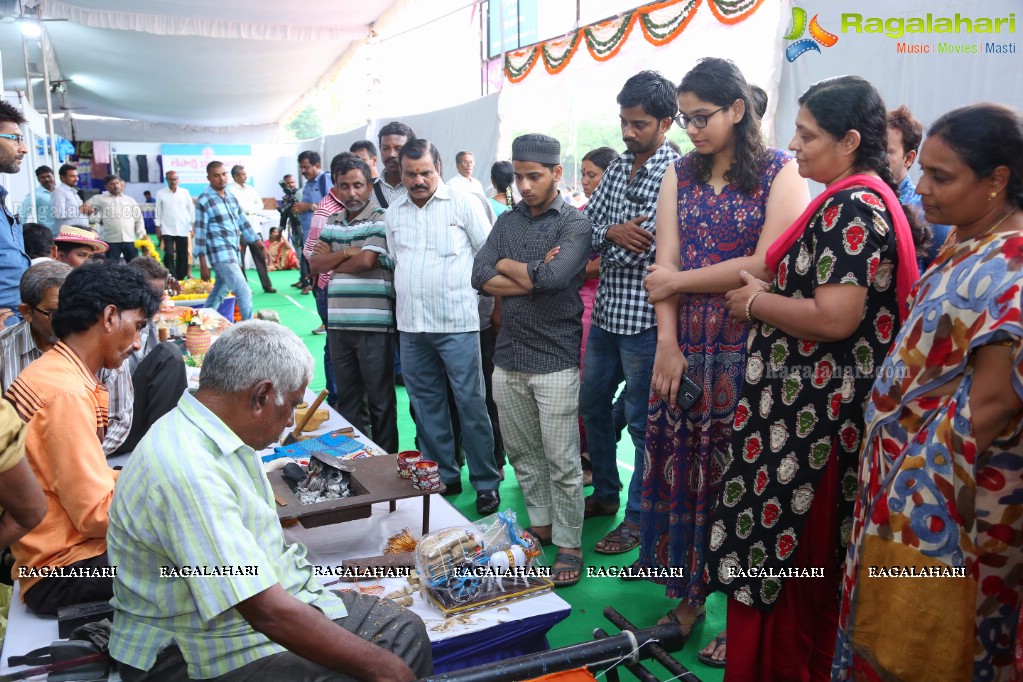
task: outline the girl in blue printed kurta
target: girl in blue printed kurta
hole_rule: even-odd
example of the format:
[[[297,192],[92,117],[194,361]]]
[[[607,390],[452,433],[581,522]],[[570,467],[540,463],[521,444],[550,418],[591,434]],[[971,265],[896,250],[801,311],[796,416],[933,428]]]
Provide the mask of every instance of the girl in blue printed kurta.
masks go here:
[[[739,270],[763,270],[765,250],[808,202],[807,190],[786,152],[765,148],[751,103],[749,86],[733,63],[719,59],[705,59],[687,74],[678,89],[680,119],[696,148],[666,172],[659,199],[656,264],[645,284],[657,313],[659,331],[648,420],[641,525],[640,566],[684,567],[685,577],[663,580],[668,596],[683,599],[662,621],[676,621],[687,635],[694,621],[702,616],[706,592],[702,583],[704,556],[708,542],[709,512],[723,468],[741,381],[747,323],[729,316],[722,293],[740,283]],[[703,398],[689,410],[680,410],[675,403],[678,384],[684,373],[703,388]],[[724,643],[717,640],[702,655],[713,666],[724,658]]]

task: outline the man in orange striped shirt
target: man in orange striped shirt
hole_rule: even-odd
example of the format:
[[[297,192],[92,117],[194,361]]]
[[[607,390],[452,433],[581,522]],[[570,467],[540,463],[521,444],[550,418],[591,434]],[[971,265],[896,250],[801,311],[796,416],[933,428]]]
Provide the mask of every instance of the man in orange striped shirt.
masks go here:
[[[52,315],[52,328],[60,341],[19,375],[5,395],[27,425],[26,456],[43,489],[48,506],[43,522],[11,547],[16,561],[12,577],[19,578],[23,601],[37,614],[55,615],[61,606],[108,599],[112,596],[112,573],[106,557],[106,535],[109,509],[117,473],[108,466],[101,446],[108,420],[108,394],[96,375],[102,368],[115,369],[140,345],[140,332],[157,310],[161,299],[138,270],[119,264],[87,263],[70,274],[61,289],[57,310]]]

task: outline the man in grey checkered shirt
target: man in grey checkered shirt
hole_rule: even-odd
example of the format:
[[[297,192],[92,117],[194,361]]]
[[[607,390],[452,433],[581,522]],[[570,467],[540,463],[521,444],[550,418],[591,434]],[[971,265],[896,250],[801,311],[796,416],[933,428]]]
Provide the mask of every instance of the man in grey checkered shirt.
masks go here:
[[[585,500],[585,516],[615,515],[619,508],[620,481],[616,459],[616,439],[613,429],[612,406],[622,373],[626,381],[625,415],[635,448],[634,469],[629,486],[625,520],[595,546],[598,553],[619,554],[638,546],[647,408],[656,343],[656,316],[643,287],[647,266],[655,261],[655,213],[660,184],[667,167],[679,157],[664,140],[677,109],[674,85],[657,72],[645,71],[630,78],[617,97],[622,135],[627,151],[611,162],[585,210],[593,225],[592,247],[600,256],[600,278],[585,355],[580,394],[580,412],[584,425],[593,472],[594,493]]]

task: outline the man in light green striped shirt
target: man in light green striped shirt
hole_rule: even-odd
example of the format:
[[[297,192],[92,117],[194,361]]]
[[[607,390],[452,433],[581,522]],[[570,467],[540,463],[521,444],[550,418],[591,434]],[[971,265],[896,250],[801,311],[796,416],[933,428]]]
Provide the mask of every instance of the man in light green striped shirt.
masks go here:
[[[215,342],[206,356],[196,396],[185,393],[177,407],[157,422],[143,439],[121,475],[111,509],[107,541],[111,564],[117,567],[112,604],[116,612],[109,648],[124,681],[205,679],[228,680],[411,680],[430,674],[433,662],[425,629],[420,618],[388,602],[350,592],[339,598],[324,588],[314,576],[303,545],[287,545],[277,517],[273,493],[256,451],[271,445],[288,425],[312,375],[313,358],[292,331],[273,323],[252,321],[235,325]]]

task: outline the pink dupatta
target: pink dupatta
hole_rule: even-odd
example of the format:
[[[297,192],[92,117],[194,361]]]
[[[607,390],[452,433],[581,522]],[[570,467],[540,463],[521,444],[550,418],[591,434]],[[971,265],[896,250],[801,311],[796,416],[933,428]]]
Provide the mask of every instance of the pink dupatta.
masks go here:
[[[896,283],[899,306],[900,320],[904,322],[908,314],[908,303],[912,287],[920,277],[916,257],[916,253],[910,226],[898,198],[889,186],[877,176],[858,173],[830,185],[808,205],[804,211],[769,248],[766,257],[766,265],[775,274],[780,261],[803,234],[811,219],[827,200],[838,192],[853,186],[864,186],[880,195],[894,223],[898,257],[898,268]]]

